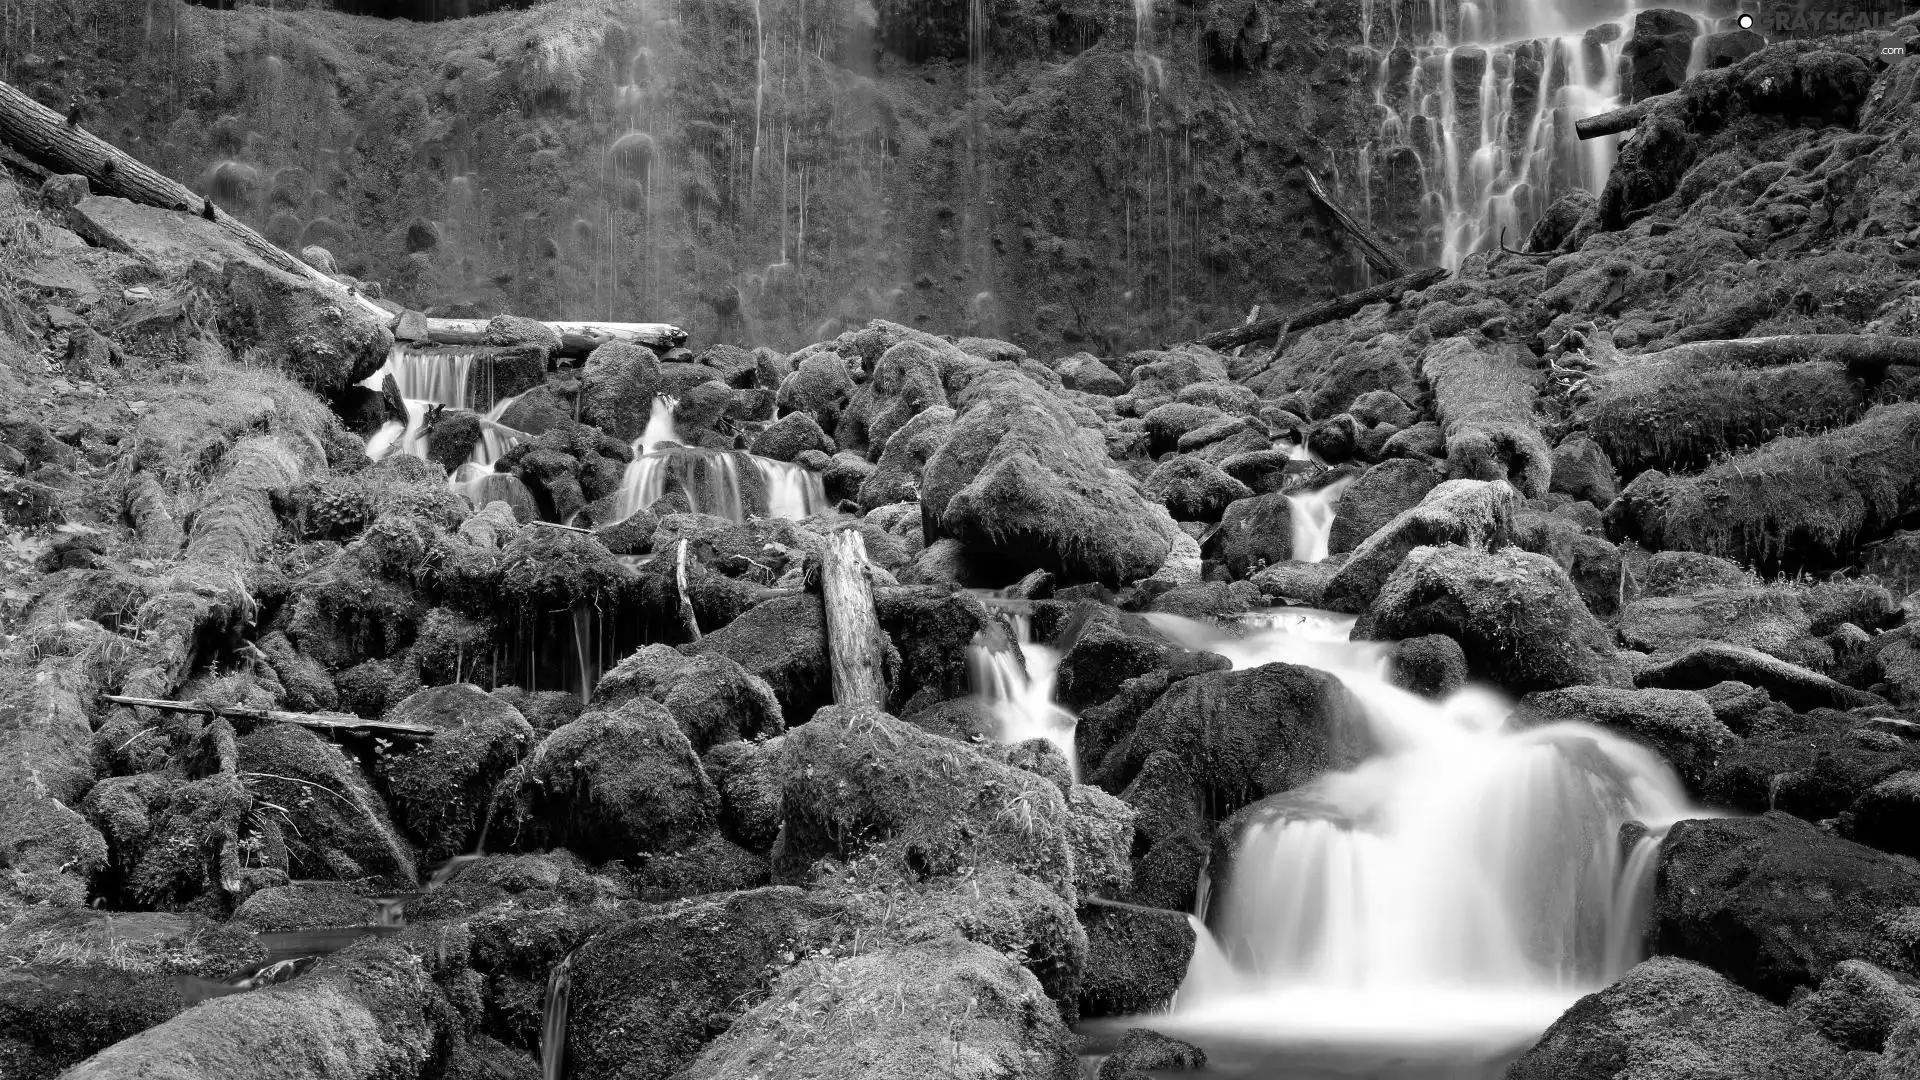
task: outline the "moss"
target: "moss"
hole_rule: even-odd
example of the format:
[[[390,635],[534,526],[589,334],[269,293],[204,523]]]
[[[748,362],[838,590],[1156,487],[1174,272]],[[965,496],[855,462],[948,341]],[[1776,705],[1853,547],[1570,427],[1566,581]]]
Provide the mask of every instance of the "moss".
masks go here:
[[[156,975],[138,975],[112,969],[39,971],[15,968],[0,978],[0,1035],[0,1061],[10,1079],[47,1080],[94,1053],[172,1017],[183,1007],[172,979]]]
[[[1831,364],[1812,362],[1759,370],[1703,369],[1686,361],[1630,365],[1595,382],[1592,400],[1579,411],[1591,434],[1628,478],[1648,468],[1693,469],[1726,452],[1749,448],[1790,431],[1820,431],[1855,420],[1867,405],[1862,385]]]

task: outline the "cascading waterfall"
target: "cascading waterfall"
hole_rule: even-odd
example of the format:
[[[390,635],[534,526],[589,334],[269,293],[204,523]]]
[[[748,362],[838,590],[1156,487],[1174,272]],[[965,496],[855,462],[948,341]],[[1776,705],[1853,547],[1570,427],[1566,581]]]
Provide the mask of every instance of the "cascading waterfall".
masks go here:
[[[1076,783],[1080,774],[1075,742],[1076,716],[1052,700],[1061,653],[1033,639],[1030,616],[1023,610],[1016,610],[991,593],[981,596],[991,606],[1000,607],[1014,628],[1014,639],[1006,649],[978,641],[968,646],[968,665],[972,685],[989,706],[998,724],[997,741],[1008,745],[1037,738],[1048,740],[1060,749],[1068,761]]]
[[[358,384],[379,392],[391,376],[406,409],[407,421],[389,421],[366,441],[367,456],[378,461],[397,452],[427,458],[430,449],[426,422],[436,406],[445,410],[472,411],[471,383],[476,356],[470,353],[418,352],[396,345],[381,368]],[[480,419],[481,434],[468,459],[449,477],[448,486],[478,507],[496,499],[522,503],[532,499],[516,476],[491,472],[495,462],[518,441],[519,434],[503,426],[501,420],[518,396],[497,399]],[[487,377],[487,392],[491,394],[491,373]]]
[[[1537,1034],[1580,995],[1606,984],[1640,958],[1640,931],[1659,836],[1673,820],[1696,815],[1671,769],[1652,752],[1588,725],[1563,722],[1520,731],[1507,725],[1507,705],[1486,691],[1468,688],[1435,703],[1398,689],[1386,679],[1392,645],[1348,641],[1353,617],[1293,608],[1258,618],[1242,635],[1164,613],[1146,616],[1173,641],[1223,654],[1238,668],[1285,661],[1335,674],[1357,700],[1374,757],[1268,801],[1241,838],[1238,858],[1207,916],[1214,938],[1197,949],[1172,1016],[1156,1019],[1155,1027],[1224,1037],[1377,1046],[1400,1043],[1509,1045]],[[1622,824],[1637,819],[1653,830],[1626,857],[1617,840]]]
[[[1516,244],[1555,198],[1576,187],[1597,192],[1607,179],[1618,137],[1579,141],[1572,121],[1611,108],[1619,92],[1619,63],[1637,8],[1663,6],[1639,2],[1594,5],[1583,0],[1472,0],[1385,8],[1389,41],[1376,41],[1376,0],[1361,0],[1362,40],[1375,56],[1375,127],[1362,156],[1361,180],[1410,168],[1418,171],[1422,187],[1421,223],[1427,260],[1452,269],[1469,253],[1494,248],[1504,228]]]
[[[1301,562],[1324,562],[1330,555],[1330,534],[1338,501],[1354,478],[1346,477],[1315,490],[1288,496],[1292,541],[1292,559]]]
[[[694,512],[722,516],[734,521],[745,521],[749,510],[739,472],[739,457],[749,458],[766,492],[769,516],[800,519],[822,512],[828,507],[822,477],[800,466],[734,451],[717,451],[680,445],[673,417],[677,399],[664,395],[654,398],[647,427],[633,444],[634,458],[626,468],[611,520],[623,520],[646,508],[665,495],[669,481],[677,479]]]
[[[542,1031],[540,1045],[543,1080],[563,1080],[565,1073],[565,1044],[567,1031],[572,962],[574,954],[570,952],[551,969],[544,1002]]]

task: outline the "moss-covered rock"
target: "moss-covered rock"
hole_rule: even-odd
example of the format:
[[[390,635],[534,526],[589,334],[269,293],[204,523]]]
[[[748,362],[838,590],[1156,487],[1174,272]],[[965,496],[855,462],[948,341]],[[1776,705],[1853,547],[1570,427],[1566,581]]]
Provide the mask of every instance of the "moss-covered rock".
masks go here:
[[[1166,1010],[1185,975],[1196,940],[1188,917],[1178,911],[1108,905],[1083,907],[1080,917],[1088,935],[1089,951],[1080,1004],[1083,1017],[1142,1015]]]
[[[591,705],[608,711],[636,697],[645,697],[663,704],[686,733],[696,751],[702,753],[717,745],[742,739],[777,736],[784,728],[780,704],[767,683],[724,654],[715,652],[689,656],[663,645],[648,645],[629,655],[596,683]]]
[[[368,878],[391,887],[411,886],[418,879],[414,854],[395,829],[386,808],[357,765],[338,746],[327,743],[306,729],[281,723],[259,729],[238,739],[240,777],[253,798],[284,808],[288,826],[283,833],[292,874],[299,877],[350,880]]]
[[[776,598],[755,606],[683,650],[697,656],[713,654],[733,661],[770,687],[779,703],[782,716],[793,726],[806,722],[820,706],[829,703],[831,674],[826,651],[825,615],[821,599],[815,593]]]
[[[766,742],[728,742],[715,746],[704,756],[704,766],[720,794],[720,825],[725,834],[748,850],[764,854],[773,846],[781,823],[781,739]]]
[[[1563,722],[1591,723],[1652,749],[1671,763],[1693,793],[1700,793],[1723,756],[1736,749],[1741,741],[1716,718],[1705,697],[1691,691],[1622,689],[1592,686],[1580,686],[1529,694],[1518,703],[1511,722],[1524,727]]]
[[[536,733],[519,711],[473,684],[452,684],[425,690],[404,699],[387,712],[386,721],[431,727],[438,733],[423,746],[384,757],[380,769],[389,804],[400,827],[418,845],[423,862],[435,864],[476,847],[492,813],[495,786],[532,746]]]
[[[23,1080],[50,1080],[64,1069],[109,1046],[171,1018],[184,1007],[173,979],[159,974],[139,974],[108,968],[82,967],[40,968],[11,966],[0,975],[0,1066],[8,1077]]]
[[[1369,469],[1343,491],[1335,505],[1335,514],[1329,534],[1329,552],[1335,554],[1352,551],[1402,513],[1415,507],[1445,478],[1442,471],[1429,463],[1411,458],[1392,458]]]
[[[1405,557],[1417,547],[1454,543],[1489,551],[1509,541],[1522,500],[1518,492],[1504,481],[1453,480],[1440,484],[1425,495],[1417,506],[1402,512],[1363,541],[1327,582],[1322,601],[1330,609],[1358,613],[1366,610]]]

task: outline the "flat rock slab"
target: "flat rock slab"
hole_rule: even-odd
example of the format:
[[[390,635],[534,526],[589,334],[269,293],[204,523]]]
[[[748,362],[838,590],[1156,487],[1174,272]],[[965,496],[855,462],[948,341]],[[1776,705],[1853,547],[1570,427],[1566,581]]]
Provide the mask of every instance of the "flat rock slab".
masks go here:
[[[112,197],[89,196],[69,210],[69,223],[75,232],[94,245],[146,260],[167,276],[183,275],[196,260],[212,262],[216,266],[234,258],[265,266],[264,261],[237,241],[230,233],[194,212],[163,210]]]
[[[1819,706],[1845,710],[1861,706],[1885,704],[1878,696],[1849,687],[1823,675],[1750,648],[1723,643],[1702,643],[1673,658],[1650,666],[1636,675],[1635,684],[1641,688],[1702,689],[1727,681],[1739,682],[1764,689],[1775,699],[1802,713]]]

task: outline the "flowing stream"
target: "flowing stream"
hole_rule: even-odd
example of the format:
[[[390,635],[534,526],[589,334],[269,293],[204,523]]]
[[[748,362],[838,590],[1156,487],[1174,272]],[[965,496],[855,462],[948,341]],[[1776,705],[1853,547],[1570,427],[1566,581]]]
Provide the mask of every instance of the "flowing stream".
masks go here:
[[[647,427],[633,445],[634,459],[627,465],[611,520],[625,520],[666,495],[670,481],[677,481],[693,511],[745,522],[751,509],[739,470],[743,460],[755,470],[766,500],[766,517],[801,519],[823,512],[828,508],[822,476],[798,465],[736,451],[700,449],[681,445],[673,417],[677,399],[663,395],[654,398]]]
[[[1058,650],[1035,641],[1029,615],[991,593],[981,596],[990,606],[1000,606],[1014,629],[1014,641],[1003,643],[975,642],[968,647],[969,669],[973,687],[990,708],[998,726],[996,740],[1006,745],[1042,738],[1060,748],[1070,766],[1075,783],[1080,780],[1080,767],[1075,746],[1076,716],[1053,701],[1054,686],[1061,655]]]
[[[1203,918],[1204,930],[1170,1016],[1153,1018],[1153,1027],[1206,1042],[1374,1054],[1389,1046],[1400,1056],[1511,1052],[1538,1034],[1577,997],[1607,984],[1641,957],[1641,931],[1658,838],[1675,819],[1696,815],[1671,769],[1656,754],[1587,724],[1557,723],[1519,731],[1507,724],[1508,705],[1488,691],[1468,688],[1436,703],[1398,689],[1387,680],[1392,645],[1348,641],[1353,618],[1299,608],[1251,616],[1241,628],[1222,628],[1165,614],[1146,616],[1170,640],[1223,654],[1239,669],[1278,661],[1317,668],[1335,675],[1355,697],[1375,754],[1360,765],[1265,801],[1242,837],[1238,858]],[[1623,823],[1638,820],[1653,831],[1624,855],[1618,837]]]

